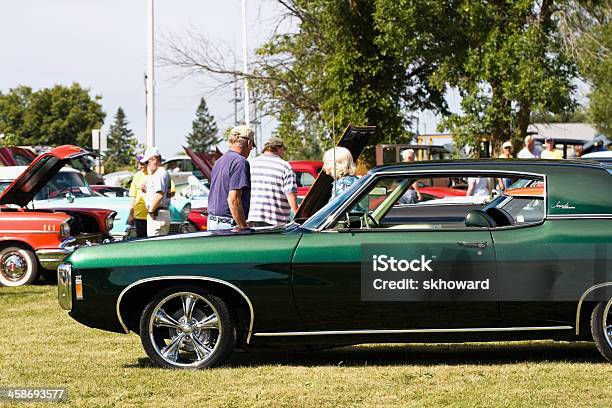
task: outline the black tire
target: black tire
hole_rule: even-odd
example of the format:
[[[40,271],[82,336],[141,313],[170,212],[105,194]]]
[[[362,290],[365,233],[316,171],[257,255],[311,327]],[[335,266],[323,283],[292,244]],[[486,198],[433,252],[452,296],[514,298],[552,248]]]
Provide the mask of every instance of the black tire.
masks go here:
[[[0,286],[20,286],[30,284],[36,281],[39,276],[39,272],[38,261],[35,255],[31,250],[19,247],[6,247],[0,250]]]
[[[223,300],[206,290],[193,286],[176,286],[167,289],[154,296],[144,309],[140,321],[140,335],[142,344],[147,354],[155,364],[163,368],[198,369],[216,366],[222,363],[233,351],[236,340],[234,321],[227,305]],[[189,308],[192,312],[188,313]]]
[[[591,318],[591,333],[597,348],[604,358],[605,358],[610,362],[612,362],[612,299],[608,302],[601,302],[597,304],[592,313]]]

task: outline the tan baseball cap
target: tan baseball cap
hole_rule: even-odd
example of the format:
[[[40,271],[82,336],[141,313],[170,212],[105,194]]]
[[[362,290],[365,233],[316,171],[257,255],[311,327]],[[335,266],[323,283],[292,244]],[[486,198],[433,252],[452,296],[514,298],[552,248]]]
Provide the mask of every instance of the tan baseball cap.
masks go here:
[[[278,137],[274,136],[272,137],[266,141],[264,146],[265,148],[270,147],[284,147],[284,143],[282,139]]]

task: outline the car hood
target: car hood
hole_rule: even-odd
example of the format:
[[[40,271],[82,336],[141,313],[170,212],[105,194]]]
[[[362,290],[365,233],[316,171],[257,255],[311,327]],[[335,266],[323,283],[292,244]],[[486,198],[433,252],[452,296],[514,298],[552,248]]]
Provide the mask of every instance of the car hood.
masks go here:
[[[328,203],[331,197],[333,179],[322,170],[319,175],[308,192],[298,209],[295,216],[295,220],[302,220],[307,219]],[[375,129],[375,126],[357,126],[349,125],[345,130],[341,138],[337,144],[337,147],[346,147],[351,153],[354,161],[356,162],[359,156],[368,143]]]
[[[211,154],[204,152],[195,152],[189,148],[183,147],[188,156],[190,157],[193,163],[207,180],[211,182],[212,168],[215,162],[218,158],[222,156],[221,152],[217,147],[215,153]]]
[[[59,171],[70,160],[90,154],[88,151],[72,145],[65,145],[56,148],[36,158],[23,173],[16,178],[0,195],[0,204],[13,204],[22,207],[26,206],[34,197]]]

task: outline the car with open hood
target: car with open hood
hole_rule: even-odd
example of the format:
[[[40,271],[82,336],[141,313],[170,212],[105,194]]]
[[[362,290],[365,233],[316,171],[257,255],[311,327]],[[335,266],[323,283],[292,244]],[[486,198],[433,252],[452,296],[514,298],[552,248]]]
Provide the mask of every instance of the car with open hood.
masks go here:
[[[0,256],[0,286],[19,286],[33,282],[41,275],[55,278],[57,266],[79,245],[89,245],[102,242],[110,238],[109,232],[112,227],[116,213],[112,210],[77,208],[31,209],[26,206],[47,183],[66,163],[87,153],[81,149],[70,146],[62,146],[34,159],[29,168],[21,167],[19,172],[15,175],[15,167],[0,167]]]
[[[374,168],[330,202],[332,186],[329,176],[320,174],[298,211],[295,222],[284,227],[202,232],[77,249],[58,269],[58,296],[60,305],[76,320],[88,326],[118,333],[137,333],[149,358],[159,366],[174,368],[201,368],[219,365],[233,350],[310,345],[332,346],[369,343],[493,341],[543,339],[594,341],[604,358],[612,359],[612,168],[594,162],[519,160],[465,160],[407,163]],[[468,177],[511,178],[516,186],[540,188],[457,203],[442,198],[403,206],[399,200],[418,179],[443,179]],[[349,127],[340,142],[357,158],[371,134],[373,128]]]
[[[29,207],[37,209],[70,208],[99,208],[112,210],[117,213],[113,226],[110,232],[113,240],[120,240],[135,237],[135,230],[128,222],[129,213],[131,205],[131,197],[114,195],[108,196],[95,192],[81,173],[77,170],[66,166],[47,179],[46,183],[39,188],[35,194],[30,194]],[[183,197],[178,196],[172,198],[169,210],[171,217],[170,234],[185,232],[188,225],[187,217],[192,208],[189,200]],[[5,174],[4,185],[8,185],[16,176],[26,170],[26,167],[4,167]],[[90,153],[83,150],[84,154]]]

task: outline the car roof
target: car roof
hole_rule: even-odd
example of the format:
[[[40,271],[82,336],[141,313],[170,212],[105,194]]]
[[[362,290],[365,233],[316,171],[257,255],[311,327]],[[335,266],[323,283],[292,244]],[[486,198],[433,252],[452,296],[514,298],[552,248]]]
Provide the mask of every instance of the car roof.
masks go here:
[[[580,157],[584,159],[595,158],[612,158],[612,151],[601,151],[597,152],[593,152],[584,155]]]
[[[28,166],[0,166],[0,180],[14,180],[28,168]],[[80,173],[79,171],[70,167],[63,167],[59,172],[66,173],[66,172],[73,173]]]
[[[600,169],[605,168],[605,165],[594,161],[568,160],[515,159],[474,159],[468,160],[462,159],[460,160],[443,160],[427,161],[407,163],[400,163],[374,167],[370,172],[375,174],[398,171],[423,170],[451,171],[455,170],[502,171],[529,172],[535,171],[547,174],[565,170],[568,168],[581,168]]]

